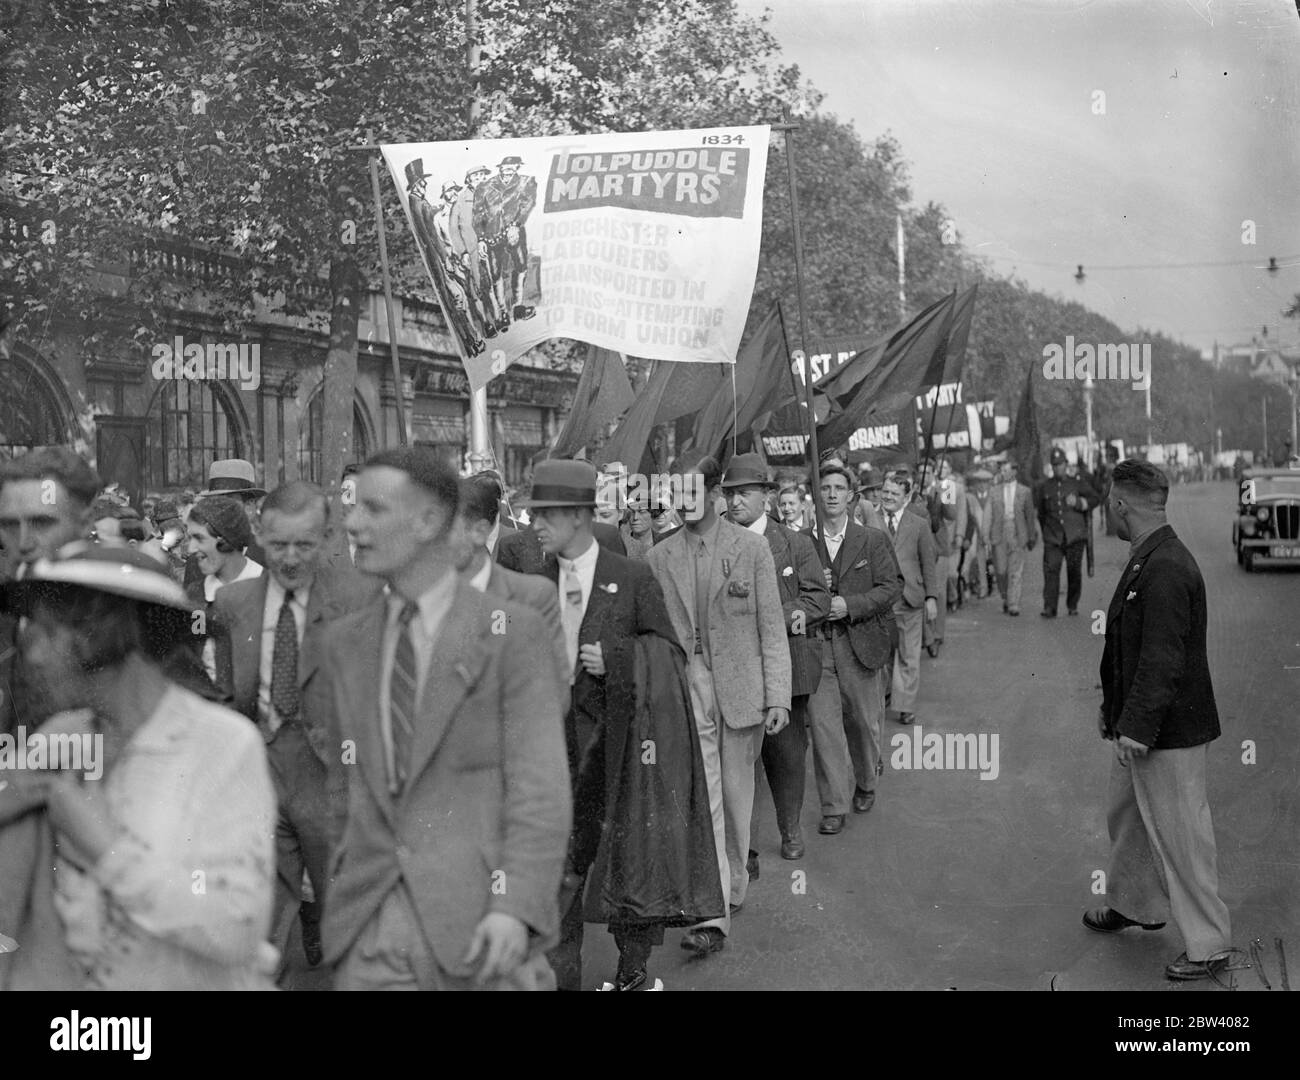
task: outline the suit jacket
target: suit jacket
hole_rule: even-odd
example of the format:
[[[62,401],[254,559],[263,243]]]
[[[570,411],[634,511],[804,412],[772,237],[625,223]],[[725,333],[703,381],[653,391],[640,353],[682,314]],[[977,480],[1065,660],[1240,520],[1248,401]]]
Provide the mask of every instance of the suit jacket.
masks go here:
[[[768,543],[748,530],[723,519],[718,522],[715,551],[710,575],[709,632],[712,672],[717,702],[727,726],[740,729],[764,723],[766,708],[790,708],[791,689],[791,659],[776,572]],[[652,548],[646,560],[663,588],[669,616],[680,640],[694,647],[694,605],[692,599],[696,557],[687,544],[695,535],[685,528]]]
[[[520,574],[494,563],[490,563],[491,568],[485,590],[486,595],[507,599],[536,611],[541,617],[550,637],[562,712],[567,710],[569,703],[569,666],[556,587],[534,575]]]
[[[911,608],[922,608],[926,598],[941,596],[940,585],[937,579],[935,545],[928,518],[905,512],[900,515],[894,542],[895,554],[903,576],[902,605]]]
[[[1207,605],[1205,587],[1197,562],[1169,525],[1161,526],[1145,539],[1131,557],[1112,597],[1107,616],[1106,639],[1100,670],[1103,689],[1103,715],[1108,730],[1156,749],[1190,747],[1209,742],[1221,734],[1206,651]]]
[[[494,557],[496,562],[510,570],[525,574],[545,574],[546,558],[535,530],[530,528],[508,533],[503,530],[499,535]],[[621,556],[627,554],[617,527],[595,522],[593,526],[593,534],[600,545]]]
[[[462,963],[476,925],[487,912],[505,912],[521,920],[536,934],[535,947],[549,949],[558,939],[557,900],[571,819],[571,794],[565,767],[561,716],[553,692],[553,658],[540,615],[511,601],[485,596],[461,579],[457,584],[429,664],[405,786],[397,797],[390,795],[379,718],[379,677],[388,598],[382,596],[325,628],[321,662],[308,687],[328,712],[330,729],[354,761],[347,770],[348,812],[343,838],[332,860],[332,886],[321,929],[326,958],[333,965],[343,957],[391,890],[404,879],[427,941],[440,967],[451,976],[469,976],[473,970]],[[503,606],[508,616],[508,633],[494,633]]]
[[[271,575],[265,572],[257,578],[234,582],[220,590],[214,602],[217,643],[217,687],[230,700],[230,706],[257,724],[264,609]],[[308,597],[306,625],[299,650],[299,693],[315,673],[320,662],[320,637],[326,624],[363,606],[380,593],[381,584],[354,571],[349,573],[322,566],[314,578]],[[298,722],[318,758],[329,770],[339,758],[329,731],[321,724],[321,718],[300,707]]]
[[[887,533],[849,521],[837,556],[827,566],[832,572],[831,593],[843,597],[848,611],[848,620],[836,620],[846,624],[853,653],[866,668],[875,669],[886,666],[892,653],[896,626],[893,607],[903,595],[903,576],[893,547]],[[824,548],[818,544],[815,548],[820,560]]]
[[[638,634],[657,634],[680,648],[678,636],[666,611],[662,590],[645,563],[616,554],[603,546],[598,551],[592,590],[579,631],[578,646],[601,643],[607,670],[631,670],[631,651]],[[599,727],[611,721],[627,723],[627,717],[612,717],[607,696],[608,677],[592,676],[578,663],[574,673],[571,704],[564,723],[571,776],[576,780],[584,755]],[[555,556],[546,556],[542,569],[558,605],[559,564]],[[568,685],[568,665],[566,649],[564,686]],[[607,752],[612,752],[612,740],[606,740]]]
[[[820,560],[812,540],[769,517],[764,532],[773,557],[786,627],[791,663],[791,697],[812,694],[819,684],[822,670],[822,639],[819,630],[830,610],[831,594],[825,583]]]
[[[1038,527],[1033,509],[1031,492],[1027,486],[1016,482],[1012,517],[1008,519],[1005,508],[1005,484],[998,484],[992,490],[991,499],[993,503],[990,536],[990,544],[1008,544],[1014,548],[1024,548],[1038,539]]]

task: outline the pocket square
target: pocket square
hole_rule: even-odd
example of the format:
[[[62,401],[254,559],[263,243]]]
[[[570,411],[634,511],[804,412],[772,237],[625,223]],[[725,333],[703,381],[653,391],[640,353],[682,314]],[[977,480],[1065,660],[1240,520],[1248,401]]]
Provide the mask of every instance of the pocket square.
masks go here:
[[[850,568],[855,570],[866,567],[869,561],[868,559],[862,559]]]
[[[746,598],[751,594],[748,582],[733,581],[728,584],[728,595],[741,598]]]

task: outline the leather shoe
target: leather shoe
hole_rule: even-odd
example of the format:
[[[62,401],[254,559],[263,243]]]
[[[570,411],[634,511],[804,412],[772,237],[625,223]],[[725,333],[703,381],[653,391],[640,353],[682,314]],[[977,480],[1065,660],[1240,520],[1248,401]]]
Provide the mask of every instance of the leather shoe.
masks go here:
[[[911,712],[901,712],[898,716],[898,723],[905,726],[912,724],[915,720],[915,714]]]
[[[620,968],[616,976],[613,990],[618,991],[631,991],[638,990],[647,980],[647,968],[643,966],[626,972]]]
[[[746,868],[750,881],[758,880],[760,873],[758,854],[755,850],[750,850],[747,859]]]
[[[875,791],[864,792],[859,790],[855,792],[852,802],[853,811],[860,813],[865,813],[871,810],[875,801]]]
[[[1143,924],[1107,907],[1086,911],[1082,921],[1087,928],[1102,933],[1117,933],[1127,928],[1139,926],[1144,930],[1153,931],[1163,929],[1166,924],[1162,922],[1153,924]]]
[[[788,860],[797,860],[803,858],[805,853],[805,846],[803,840],[798,837],[788,839],[784,839],[781,844],[780,853],[782,858]]]
[[[1078,616],[1078,610],[1076,609],[1067,609],[1067,616]]]
[[[722,950],[725,945],[726,937],[718,927],[703,927],[689,930],[683,937],[681,941],[681,947],[694,953],[696,957],[702,958]]]
[[[1055,618],[1057,613],[1054,611],[1045,611],[1040,612],[1040,615],[1045,618]]]
[[[1173,962],[1166,966],[1165,973],[1168,979],[1180,981],[1188,981],[1213,977],[1226,968],[1229,960],[1226,956],[1221,956],[1204,961],[1189,961],[1185,951]]]
[[[1020,614],[1019,608],[1009,609],[1008,614],[1013,617],[1018,617]]]
[[[823,817],[818,830],[821,835],[835,835],[840,833],[844,827],[846,815],[827,815]]]

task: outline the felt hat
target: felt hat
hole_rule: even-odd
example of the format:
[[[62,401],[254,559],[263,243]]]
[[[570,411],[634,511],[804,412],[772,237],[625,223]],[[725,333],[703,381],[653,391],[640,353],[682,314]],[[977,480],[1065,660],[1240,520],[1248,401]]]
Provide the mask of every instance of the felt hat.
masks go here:
[[[583,461],[556,459],[549,459],[539,463],[534,469],[531,496],[521,504],[530,508],[565,507],[596,507],[597,471],[590,463]]]

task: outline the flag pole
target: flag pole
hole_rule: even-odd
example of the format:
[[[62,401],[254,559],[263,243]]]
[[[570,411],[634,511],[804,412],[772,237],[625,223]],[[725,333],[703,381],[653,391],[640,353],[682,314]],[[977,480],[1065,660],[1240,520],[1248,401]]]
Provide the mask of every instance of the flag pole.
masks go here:
[[[791,218],[794,248],[797,291],[800,321],[800,338],[802,357],[802,374],[808,415],[810,468],[812,488],[815,537],[822,552],[823,564],[829,563],[819,510],[820,474],[812,373],[809,352],[808,309],[805,283],[801,225],[797,192],[797,178],[794,148],[794,134],[799,125],[787,122],[771,126],[785,133],[785,152],[787,160],[791,207]]]
[[[375,208],[376,225],[389,338],[391,364],[395,390],[395,403],[398,423],[399,445],[405,447],[410,443],[410,430],[405,408],[404,389],[401,373],[390,269],[388,259],[377,155],[372,151],[369,158],[370,176]],[[373,151],[378,151],[371,128],[367,130],[367,142]]]

